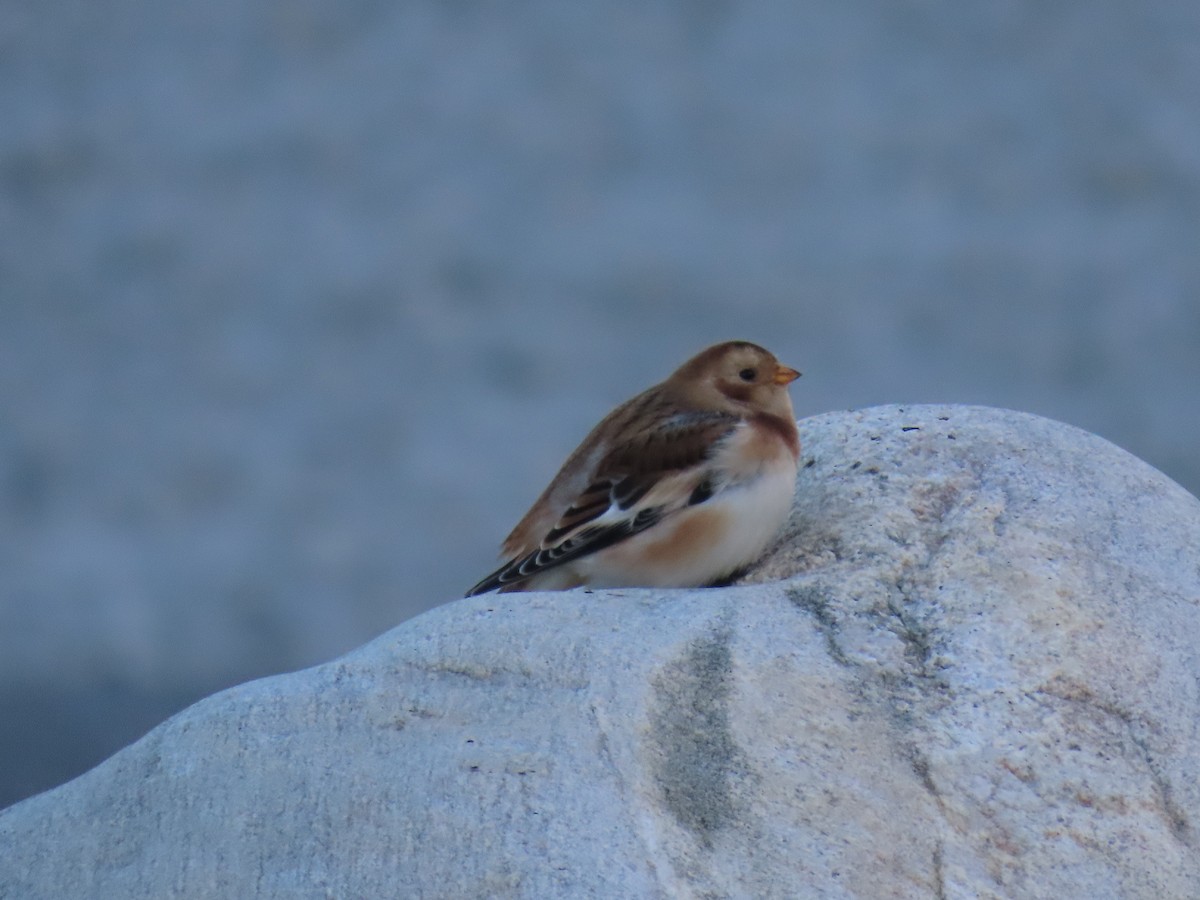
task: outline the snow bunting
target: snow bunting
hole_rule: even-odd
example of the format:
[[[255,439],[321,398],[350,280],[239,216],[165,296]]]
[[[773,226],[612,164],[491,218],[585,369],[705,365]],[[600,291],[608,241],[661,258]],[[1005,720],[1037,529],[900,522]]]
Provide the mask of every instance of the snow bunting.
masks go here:
[[[799,438],[787,387],[801,373],[782,365],[769,351],[749,342],[736,341],[713,345],[686,362],[666,380],[617,407],[591,431],[501,546],[504,564],[469,590],[467,597],[490,591],[555,590],[584,586],[696,587],[726,580],[756,560],[775,537],[790,510],[799,456]]]

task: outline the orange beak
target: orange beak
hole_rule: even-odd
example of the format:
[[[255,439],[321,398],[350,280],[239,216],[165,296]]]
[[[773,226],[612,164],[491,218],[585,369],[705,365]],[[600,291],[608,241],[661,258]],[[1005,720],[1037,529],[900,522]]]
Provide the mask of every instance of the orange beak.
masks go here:
[[[774,383],[778,385],[787,385],[803,374],[798,371],[788,367],[780,365],[777,368],[773,378]]]

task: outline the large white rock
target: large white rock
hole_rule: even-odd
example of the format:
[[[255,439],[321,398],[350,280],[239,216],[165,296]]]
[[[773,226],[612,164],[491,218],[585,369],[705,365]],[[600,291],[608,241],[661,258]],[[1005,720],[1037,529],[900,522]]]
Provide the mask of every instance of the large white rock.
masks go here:
[[[786,537],[748,585],[719,590],[492,595],[441,607],[322,667],[243,685],[195,705],[78,780],[0,813],[0,896],[17,898],[118,897],[1102,897],[1195,898],[1200,884],[1200,502],[1145,464],[1093,435],[1033,416],[990,409],[922,406],[824,415],[801,422],[806,461]]]

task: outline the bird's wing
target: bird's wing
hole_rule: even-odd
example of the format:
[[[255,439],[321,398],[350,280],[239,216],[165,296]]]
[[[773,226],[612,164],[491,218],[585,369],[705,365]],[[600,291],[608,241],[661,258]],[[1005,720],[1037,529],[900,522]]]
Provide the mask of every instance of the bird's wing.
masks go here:
[[[516,555],[468,591],[467,597],[525,580],[538,573],[594,553],[646,530],[674,511],[709,499],[716,489],[707,464],[722,441],[743,421],[737,416],[720,412],[681,412],[661,420],[651,427],[631,433],[627,439],[613,446],[598,463],[586,486],[533,549]]]

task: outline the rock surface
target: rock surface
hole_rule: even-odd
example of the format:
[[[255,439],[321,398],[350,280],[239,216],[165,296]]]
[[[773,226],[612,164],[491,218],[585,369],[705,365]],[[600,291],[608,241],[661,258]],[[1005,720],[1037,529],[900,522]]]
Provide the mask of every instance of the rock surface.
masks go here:
[[[784,539],[746,584],[722,590],[491,595],[439,607],[327,666],[242,685],[194,705],[80,779],[0,813],[0,897],[809,897],[1196,897],[1200,879],[1200,502],[1150,467],[1093,435],[1025,414],[980,408],[924,406],[829,414],[801,422],[805,448],[796,505]]]

